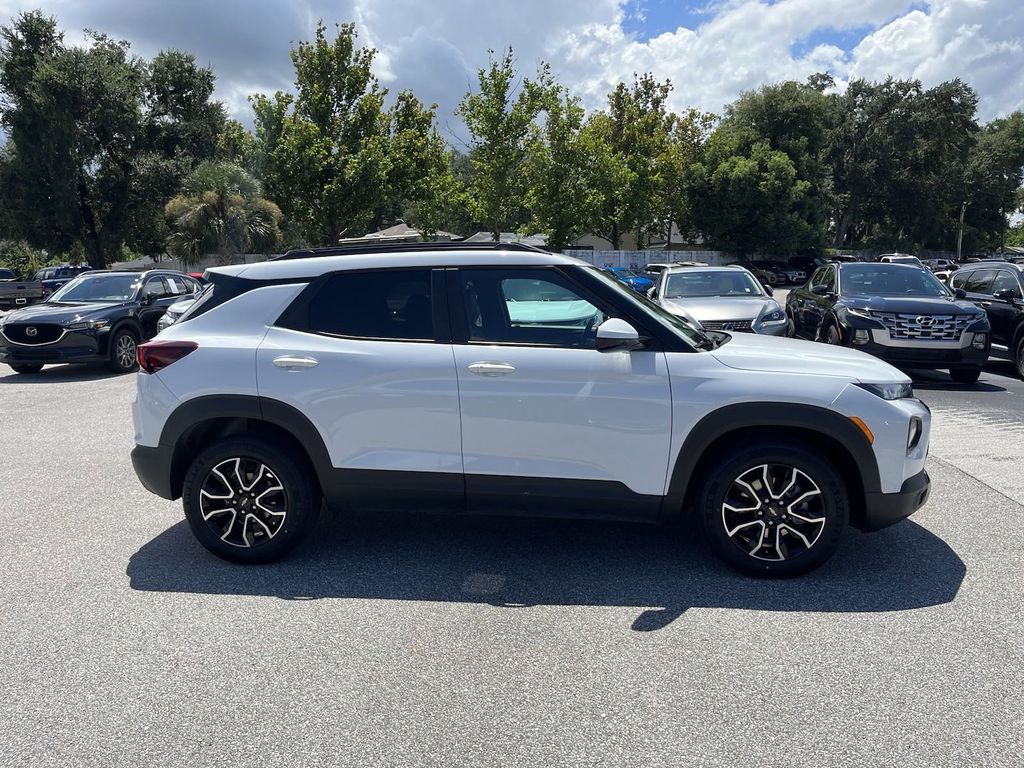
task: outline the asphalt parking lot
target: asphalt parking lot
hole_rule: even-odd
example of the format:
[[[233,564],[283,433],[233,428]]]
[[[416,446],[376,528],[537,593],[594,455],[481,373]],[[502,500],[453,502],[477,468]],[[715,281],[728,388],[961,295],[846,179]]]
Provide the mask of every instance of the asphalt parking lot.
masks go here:
[[[0,619],[0,766],[147,765],[559,766],[804,765],[1018,766],[1024,747],[1024,474],[1024,386],[1005,364],[992,364],[977,387],[955,385],[943,374],[921,374],[915,386],[934,411],[931,502],[909,521],[873,535],[850,532],[836,558],[811,576],[783,583],[741,578],[707,556],[685,530],[675,532],[614,524],[437,518],[323,519],[314,540],[282,564],[247,569],[215,560],[192,539],[177,505],[143,491],[130,467],[132,376],[113,377],[96,370],[53,367],[31,377],[0,372],[0,580],[5,594]]]

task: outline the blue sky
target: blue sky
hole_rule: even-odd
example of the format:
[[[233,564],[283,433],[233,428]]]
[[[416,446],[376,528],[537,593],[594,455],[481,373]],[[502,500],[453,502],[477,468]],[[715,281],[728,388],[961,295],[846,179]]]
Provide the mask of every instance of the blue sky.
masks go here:
[[[248,95],[291,87],[290,48],[294,42],[310,38],[318,17],[329,23],[355,21],[363,41],[379,49],[374,71],[389,89],[411,88],[425,101],[438,103],[438,120],[449,135],[458,137],[463,127],[453,111],[492,49],[514,48],[519,67],[528,74],[543,60],[589,109],[600,108],[614,85],[646,70],[674,83],[670,106],[680,110],[691,106],[718,113],[741,92],[769,82],[805,78],[818,71],[830,71],[840,89],[852,78],[915,77],[929,86],[954,77],[963,78],[979,91],[982,120],[1024,108],[1024,0],[487,0],[91,0],[0,0],[0,21],[25,8],[40,7],[58,17],[70,40],[81,39],[81,30],[89,27],[132,42],[136,52],[147,57],[166,47],[193,51],[201,63],[216,69],[219,95],[233,115],[249,122]]]

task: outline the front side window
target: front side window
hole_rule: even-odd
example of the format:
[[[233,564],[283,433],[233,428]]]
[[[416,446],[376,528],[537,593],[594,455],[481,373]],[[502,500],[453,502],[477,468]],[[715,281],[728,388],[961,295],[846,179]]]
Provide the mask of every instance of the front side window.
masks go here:
[[[831,292],[835,291],[836,279],[836,271],[834,267],[826,267],[821,276],[821,285],[823,286]]]
[[[992,293],[994,294],[1002,290],[1012,290],[1015,298],[1021,298],[1021,290],[1017,280],[1012,273],[1005,271],[999,271],[996,275],[992,285]]]
[[[584,296],[583,292],[558,273],[548,270],[461,270],[460,275],[464,310],[470,341],[583,348],[596,348],[596,328],[610,316]]]
[[[430,270],[378,270],[369,272],[340,272],[329,277],[308,305],[308,321],[302,329],[324,334],[367,339],[432,341],[435,337]]]
[[[950,281],[951,287],[955,289],[964,289],[968,278],[974,273],[968,272],[961,273],[958,273],[953,275]]]
[[[748,272],[737,270],[733,271],[715,270],[717,271],[689,270],[669,273],[666,280],[664,298],[712,297],[729,296],[764,296],[764,290]]]
[[[979,270],[972,273],[964,287],[967,292],[990,295],[994,276],[994,270]]]

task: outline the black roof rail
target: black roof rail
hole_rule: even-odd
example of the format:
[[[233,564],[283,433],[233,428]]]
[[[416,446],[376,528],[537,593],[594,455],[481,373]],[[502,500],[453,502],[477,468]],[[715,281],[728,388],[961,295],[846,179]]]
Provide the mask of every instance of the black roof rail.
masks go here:
[[[529,252],[547,254],[551,252],[534,246],[522,243],[480,242],[427,242],[364,244],[317,248],[292,249],[284,254],[273,257],[272,261],[343,255],[362,255],[442,250],[463,251],[485,250]]]

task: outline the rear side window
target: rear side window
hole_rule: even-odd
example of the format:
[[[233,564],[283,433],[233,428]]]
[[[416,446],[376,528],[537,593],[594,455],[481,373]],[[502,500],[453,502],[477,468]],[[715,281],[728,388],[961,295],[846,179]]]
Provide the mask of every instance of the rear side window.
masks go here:
[[[961,273],[956,273],[951,277],[950,282],[951,287],[955,289],[964,289],[968,279],[973,273],[971,272],[963,272]]]
[[[994,270],[979,270],[972,273],[964,288],[968,293],[991,294],[991,288],[994,276]]]
[[[309,302],[307,327],[301,329],[317,333],[356,338],[433,341],[435,337],[431,288],[431,270],[378,270],[370,272],[341,272],[328,278]]]
[[[1001,290],[1011,290],[1016,298],[1021,298],[1021,290],[1017,280],[1012,273],[1005,271],[999,271],[996,276],[993,282],[992,289],[993,294]]]

